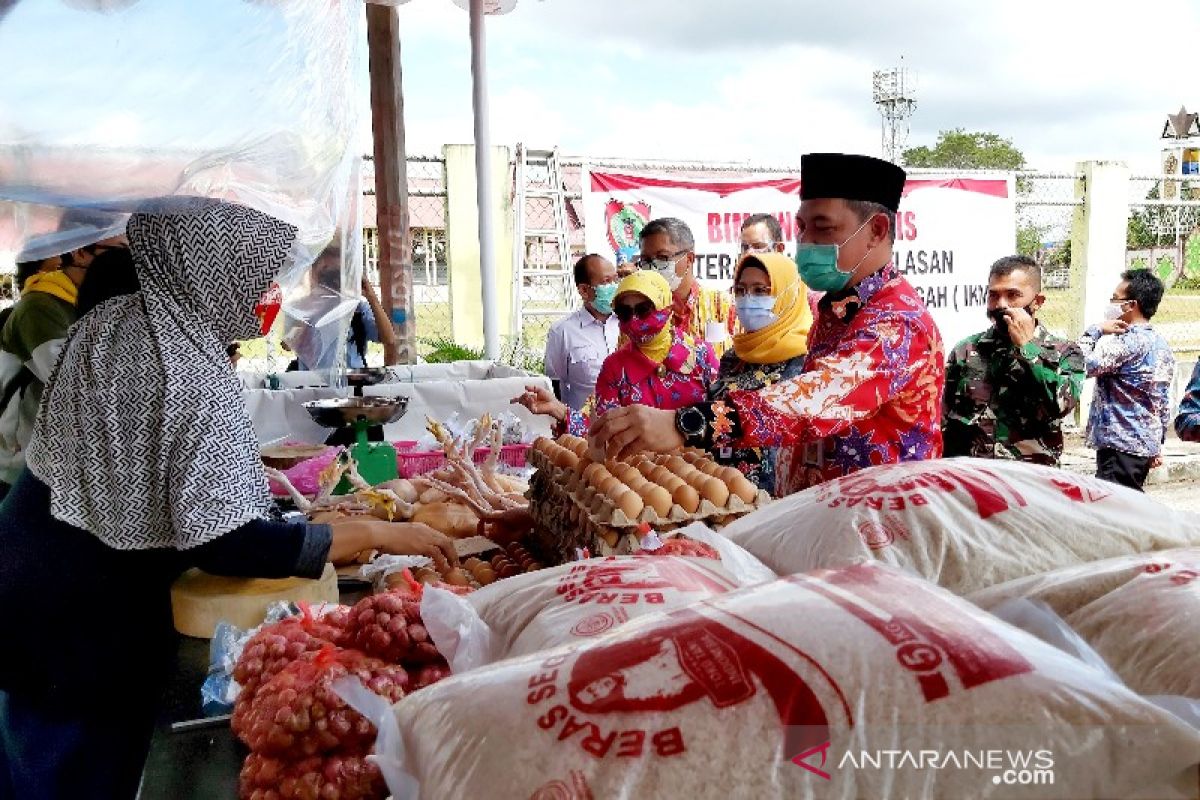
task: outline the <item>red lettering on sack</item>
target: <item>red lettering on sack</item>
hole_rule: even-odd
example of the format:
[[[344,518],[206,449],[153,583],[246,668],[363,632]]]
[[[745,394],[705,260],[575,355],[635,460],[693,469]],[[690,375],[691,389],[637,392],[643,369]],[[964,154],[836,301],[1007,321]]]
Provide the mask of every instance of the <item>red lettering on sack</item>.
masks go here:
[[[620,604],[636,604],[639,599],[639,595],[634,593],[625,593],[620,596]]]
[[[534,688],[542,684],[551,683],[557,678],[558,674],[557,670],[550,672],[531,676],[528,686],[530,688]]]
[[[904,496],[920,489],[938,489],[949,494],[961,490],[969,496],[982,520],[1009,509],[1026,506],[1028,502],[1014,487],[987,468],[938,465],[935,472],[927,465],[919,465],[925,472],[910,474],[914,468],[910,465],[898,465],[892,468],[860,472],[822,485],[817,498],[832,507],[844,506],[848,508],[863,504],[873,508],[881,508],[885,499],[895,496]],[[918,501],[915,495],[908,499],[914,505],[926,505],[925,498]],[[900,477],[888,480],[899,471]]]
[[[1110,496],[1111,492],[1097,479],[1089,479],[1083,476],[1075,476],[1065,477],[1059,476],[1051,479],[1051,483],[1065,496],[1074,501],[1084,503],[1096,502]]]
[[[677,727],[672,727],[654,735],[651,741],[656,754],[660,756],[673,756],[686,751],[681,730]]]
[[[996,680],[1032,671],[1034,666],[1003,639],[993,634],[978,622],[914,581],[865,564],[819,575],[797,575],[786,579],[824,597],[854,616],[897,647],[896,657],[906,668],[921,673],[918,681],[927,703],[949,694],[948,682],[939,673],[948,664],[966,689]],[[878,609],[887,609],[897,596],[903,596],[914,610],[910,616],[880,616]],[[900,644],[896,640],[905,632],[911,632],[913,638]],[[834,591],[833,586],[846,587],[846,591]]]
[[[561,721],[569,716],[569,709],[561,705],[556,705],[549,710],[546,714],[537,719],[537,725],[542,728],[548,730],[552,728]]]
[[[623,732],[618,735],[618,744],[615,755],[619,757],[638,757],[643,754],[646,735],[645,731],[637,730]]]
[[[1200,576],[1195,570],[1183,570],[1176,574],[1171,576],[1170,580],[1174,584],[1178,586],[1186,585]]]
[[[542,701],[553,697],[557,691],[555,686],[551,685],[549,686],[542,686],[535,691],[530,693],[527,697],[527,704],[534,705]]]
[[[665,598],[663,594],[657,593],[647,593],[644,598],[648,604],[661,604],[665,602]]]

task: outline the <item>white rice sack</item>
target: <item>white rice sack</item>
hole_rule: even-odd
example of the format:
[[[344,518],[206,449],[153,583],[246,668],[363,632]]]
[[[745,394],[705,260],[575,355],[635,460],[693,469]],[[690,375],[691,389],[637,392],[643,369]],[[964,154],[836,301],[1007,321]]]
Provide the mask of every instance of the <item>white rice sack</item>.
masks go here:
[[[795,576],[716,597],[669,613],[645,617],[611,634],[470,671],[412,694],[393,706],[403,742],[382,756],[402,757],[405,771],[419,782],[421,797],[572,798],[1026,798],[1172,796],[1165,783],[1195,787],[1200,733],[1093,669],[928,583],[881,564],[868,563],[837,571]]]
[[[530,653],[599,636],[635,618],[660,611],[677,609],[775,576],[759,564],[759,572],[747,571],[741,563],[728,570],[723,561],[704,558],[639,555],[588,559],[501,580],[463,597],[427,590],[423,602],[423,616],[436,646],[446,657],[455,674],[507,657]],[[741,549],[727,541],[724,546],[732,553]],[[757,565],[752,556],[743,552],[745,558]]]
[[[874,559],[902,567],[962,595],[1009,580],[1100,559],[1200,544],[1200,521],[1178,513],[1134,490],[1053,468],[1002,460],[947,459],[872,467],[777,501],[730,524],[723,532],[780,574],[843,566]]]
[[[1145,572],[1066,617],[1067,623],[1087,641],[1132,690],[1145,695],[1180,695],[1200,700],[1200,558],[1193,558],[1190,563],[1177,563],[1161,570]]]
[[[1181,569],[1196,568],[1200,563],[1200,547],[1167,550],[1100,560],[1005,582],[970,594],[967,598],[985,610],[992,610],[1005,601],[1016,599],[1026,599],[1044,602],[1060,616],[1065,618],[1087,605],[1143,575]]]

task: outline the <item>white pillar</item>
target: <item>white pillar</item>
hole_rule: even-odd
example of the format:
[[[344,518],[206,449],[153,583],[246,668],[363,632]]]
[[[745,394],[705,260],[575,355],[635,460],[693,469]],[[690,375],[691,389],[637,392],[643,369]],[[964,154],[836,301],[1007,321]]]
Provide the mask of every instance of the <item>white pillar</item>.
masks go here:
[[[489,111],[486,78],[485,23],[484,0],[470,0],[470,17],[471,61],[473,85],[474,129],[476,167],[481,291],[485,356],[491,360],[500,357],[500,344],[498,327],[494,229],[494,218],[492,204],[492,183],[490,133],[488,126]]]
[[[1072,286],[1079,287],[1078,299],[1072,314],[1069,331],[1071,336],[1077,338],[1087,326],[1099,322],[1122,273],[1126,268],[1127,231],[1129,215],[1129,190],[1130,170],[1124,162],[1093,161],[1079,163],[1076,170],[1084,175],[1077,189],[1077,196],[1081,193],[1085,204],[1077,211],[1072,238]],[[1092,380],[1085,385],[1080,405],[1080,425],[1086,424],[1092,393]]]

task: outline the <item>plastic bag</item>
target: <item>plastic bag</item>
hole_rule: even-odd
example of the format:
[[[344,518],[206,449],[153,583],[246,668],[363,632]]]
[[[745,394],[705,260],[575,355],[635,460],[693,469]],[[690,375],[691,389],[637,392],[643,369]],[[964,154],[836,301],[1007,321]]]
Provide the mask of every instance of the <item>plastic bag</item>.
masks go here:
[[[399,760],[424,797],[710,797],[732,793],[749,797],[1033,798],[1163,796],[1162,785],[1188,772],[1194,792],[1200,732],[1075,659],[923,580],[882,564],[868,563],[844,569],[792,576],[642,619],[604,636],[469,671],[408,697],[393,707],[405,748],[379,754]]]
[[[384,554],[377,556],[368,563],[361,566],[359,570],[359,576],[371,583],[375,592],[383,592],[388,590],[392,587],[388,580],[392,576],[402,575],[405,570],[416,570],[423,567],[430,567],[434,563],[432,559],[424,556],[404,556]]]
[[[350,180],[350,165],[358,160],[359,96],[353,89],[362,73],[363,10],[361,0],[268,3],[219,0],[199,6],[155,0],[115,3],[14,1],[0,7],[0,127],[0,248],[32,259],[60,253],[101,238],[95,228],[72,223],[62,210],[71,208],[123,213],[153,208],[160,198],[183,195],[219,198],[248,205],[299,227],[302,241],[317,248],[333,234]]]

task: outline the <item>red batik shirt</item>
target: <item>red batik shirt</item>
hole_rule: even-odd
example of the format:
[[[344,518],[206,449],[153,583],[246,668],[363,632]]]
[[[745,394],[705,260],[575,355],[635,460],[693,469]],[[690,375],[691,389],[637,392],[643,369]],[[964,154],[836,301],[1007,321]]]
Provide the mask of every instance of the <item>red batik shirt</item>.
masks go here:
[[[732,392],[724,405],[716,402],[708,412],[715,447],[780,447],[776,494],[781,496],[875,465],[941,457],[942,451],[940,417],[944,380],[944,352],[941,336],[927,308],[910,284],[890,265],[864,280],[848,298],[824,304],[810,336],[808,359],[803,373],[760,390]]]

